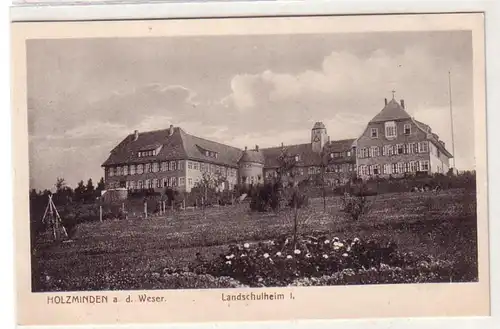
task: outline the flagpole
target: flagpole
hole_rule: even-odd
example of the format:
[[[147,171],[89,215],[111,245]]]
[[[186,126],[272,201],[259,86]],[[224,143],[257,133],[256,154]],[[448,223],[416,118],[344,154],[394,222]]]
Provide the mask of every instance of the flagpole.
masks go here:
[[[448,71],[449,92],[449,100],[451,128],[452,146],[453,164],[453,168],[456,169],[455,147],[454,138],[454,130],[453,119],[452,100],[452,96],[451,77],[451,73],[452,72]]]

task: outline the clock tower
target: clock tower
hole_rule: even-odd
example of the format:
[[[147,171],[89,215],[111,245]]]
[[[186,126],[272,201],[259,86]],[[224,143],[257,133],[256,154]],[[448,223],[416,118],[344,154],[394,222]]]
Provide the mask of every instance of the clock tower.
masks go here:
[[[328,138],[326,129],[325,125],[321,122],[316,122],[313,127],[311,133],[311,138],[312,150],[315,152],[321,152]]]

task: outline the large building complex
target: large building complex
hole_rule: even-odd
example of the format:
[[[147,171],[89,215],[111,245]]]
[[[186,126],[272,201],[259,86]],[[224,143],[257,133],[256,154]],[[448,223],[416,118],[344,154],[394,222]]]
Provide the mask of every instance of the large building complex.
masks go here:
[[[364,179],[377,176],[395,176],[420,172],[435,173],[446,173],[449,168],[449,160],[452,156],[446,149],[444,144],[429,126],[412,118],[406,111],[403,99],[400,103],[393,99],[388,102],[386,98],[384,107],[368,124],[360,138],[330,141],[325,124],[317,121],[312,128],[310,142],[296,145],[281,145],[276,147],[264,148],[241,149],[190,135],[181,128],[171,126],[164,130],[141,132],[136,131],[129,135],[112,150],[108,158],[102,165],[105,170],[105,178],[106,188],[151,189],[161,191],[168,187],[188,192],[207,176],[218,177],[219,188],[232,190],[236,184],[260,184],[277,176],[277,171],[284,156],[289,157],[294,163],[293,173],[294,179],[301,180],[317,176],[324,167],[326,180],[331,184],[344,183],[356,176]]]

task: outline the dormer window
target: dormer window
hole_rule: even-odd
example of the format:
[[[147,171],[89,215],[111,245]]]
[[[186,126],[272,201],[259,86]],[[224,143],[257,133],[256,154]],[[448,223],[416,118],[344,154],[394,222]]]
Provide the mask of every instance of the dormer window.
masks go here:
[[[296,162],[300,161],[300,156],[299,155],[295,155],[295,160]]]
[[[157,150],[149,150],[145,151],[142,151],[138,152],[138,157],[147,157],[156,156],[157,154]]]
[[[378,138],[378,128],[371,128],[370,130],[370,134],[371,138]]]
[[[385,134],[386,138],[395,138],[397,135],[397,129],[396,125],[394,121],[387,121],[389,122],[385,122]]]
[[[406,135],[410,135],[411,133],[411,124],[405,124],[404,127],[404,134]]]

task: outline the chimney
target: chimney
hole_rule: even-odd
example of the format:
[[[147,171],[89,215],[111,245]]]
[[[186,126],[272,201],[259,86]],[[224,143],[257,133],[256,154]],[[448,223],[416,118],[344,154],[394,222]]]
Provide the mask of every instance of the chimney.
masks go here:
[[[259,151],[259,147],[257,144],[255,147],[256,152],[257,151]]]
[[[137,141],[139,136],[138,130],[134,130],[134,141]]]
[[[387,98],[384,99],[385,105],[389,104],[388,103],[388,102]]]
[[[169,130],[169,136],[171,136],[174,132],[174,126],[172,125],[170,125]]]
[[[282,149],[284,147],[284,143],[282,141],[281,145]]]
[[[245,146],[245,151],[247,151],[247,146]]]
[[[401,99],[400,104],[401,102],[401,106],[404,110],[405,108],[405,106],[404,99]]]

